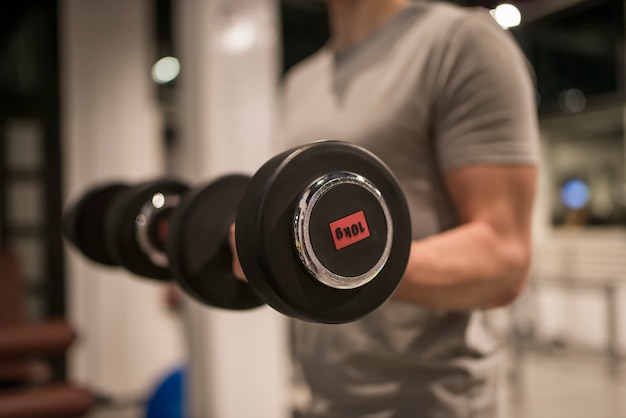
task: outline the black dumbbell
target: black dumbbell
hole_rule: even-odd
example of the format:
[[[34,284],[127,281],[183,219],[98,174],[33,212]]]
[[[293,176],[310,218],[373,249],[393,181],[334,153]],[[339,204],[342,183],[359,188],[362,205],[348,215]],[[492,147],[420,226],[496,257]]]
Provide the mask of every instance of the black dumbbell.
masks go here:
[[[311,144],[286,151],[273,158],[260,168],[250,181],[244,176],[228,178],[200,189],[186,196],[173,217],[170,232],[168,247],[174,275],[182,287],[201,302],[211,305],[211,285],[207,275],[197,268],[192,272],[187,269],[192,265],[200,266],[219,261],[230,271],[228,236],[229,227],[235,219],[237,250],[242,267],[251,287],[268,305],[289,316],[314,322],[341,323],[355,320],[374,310],[390,297],[399,283],[407,264],[411,241],[411,225],[407,204],[394,176],[377,157],[360,147],[340,142],[326,141]],[[214,257],[217,247],[223,257]]]
[[[90,190],[76,202],[64,213],[63,222],[63,232],[66,238],[89,259],[101,264],[111,266],[117,266],[118,264],[113,255],[109,252],[106,242],[105,218],[115,198],[131,187],[124,183],[109,183],[97,186]]]
[[[171,179],[161,179],[146,182],[130,187],[115,197],[111,203],[105,217],[105,232],[104,236],[106,247],[118,265],[139,276],[164,281],[172,280],[169,265],[169,259],[165,249],[170,219],[174,211],[189,188],[185,183]]]
[[[133,186],[122,183],[102,184],[92,189],[74,204],[65,214],[63,221],[65,235],[86,257],[96,262],[111,266],[121,266],[138,275],[158,280],[168,280],[170,276],[164,242],[167,225],[173,209],[180,201],[181,196],[188,191],[188,186],[175,180],[165,179],[146,182]]]
[[[250,181],[250,176],[233,174],[221,177],[214,181],[196,188],[184,197],[172,215],[166,245],[172,276],[184,291],[205,305],[227,309],[241,310],[254,308],[265,304],[248,284],[235,278],[232,269],[232,255],[229,240],[229,228],[235,220],[235,215],[242,197]]]
[[[250,309],[264,304],[247,284],[235,279],[232,273],[232,257],[229,248],[221,243],[209,248],[207,244],[215,243],[215,238],[206,239],[206,234],[214,235],[224,221],[234,222],[222,219],[221,212],[211,215],[210,211],[236,208],[249,176],[224,176],[209,186],[190,192],[188,186],[178,180],[166,179],[145,182],[135,186],[117,183],[101,185],[88,192],[66,212],[64,219],[64,234],[88,259],[110,266],[120,266],[141,277],[162,281],[170,280],[174,275],[187,291],[196,297],[193,288],[201,291],[203,302],[209,305],[232,310]],[[204,199],[208,190],[218,204],[211,204]],[[186,194],[190,197],[180,209],[182,216],[174,217]],[[189,282],[194,283],[194,288],[184,286]],[[167,241],[175,241],[177,245],[167,245]],[[199,203],[203,212],[196,212]],[[168,249],[172,249],[174,256],[170,255]]]
[[[248,309],[262,304],[260,299],[284,314],[305,320],[328,323],[350,322],[374,310],[389,298],[399,283],[407,263],[411,240],[411,228],[407,204],[393,174],[376,156],[357,146],[339,142],[325,141],[291,149],[271,159],[251,178],[239,175],[225,176],[182,197],[170,215],[165,245],[168,271],[191,296],[208,305],[232,309]],[[106,235],[109,250],[120,263],[137,274],[158,278],[138,253],[146,250],[137,243],[137,219],[139,210],[157,191],[146,187],[123,192],[130,198],[116,198],[107,222]],[[231,269],[232,261],[228,239],[229,229],[234,220],[236,224],[237,251],[244,271],[252,288],[234,278]],[[136,259],[142,259],[142,269],[137,268]]]

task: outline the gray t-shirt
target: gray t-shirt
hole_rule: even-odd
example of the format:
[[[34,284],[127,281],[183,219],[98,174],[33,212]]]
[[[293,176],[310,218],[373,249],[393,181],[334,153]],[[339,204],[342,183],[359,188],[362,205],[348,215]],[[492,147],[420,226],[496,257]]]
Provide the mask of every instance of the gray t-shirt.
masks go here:
[[[534,90],[527,63],[511,36],[500,29],[484,9],[464,9],[440,3],[417,3],[409,6],[361,43],[338,55],[326,47],[295,68],[289,75],[285,84],[282,134],[288,147],[321,139],[333,139],[356,143],[374,152],[394,171],[408,200],[411,212],[413,239],[421,239],[454,227],[458,221],[442,177],[445,170],[473,164],[536,164],[538,160],[538,136]],[[389,301],[375,312],[356,322],[343,325],[326,325],[294,321],[292,325],[297,390],[305,388],[310,396],[299,408],[305,417],[427,417],[495,417],[499,346],[487,327],[482,312],[456,313],[429,310],[410,304]]]

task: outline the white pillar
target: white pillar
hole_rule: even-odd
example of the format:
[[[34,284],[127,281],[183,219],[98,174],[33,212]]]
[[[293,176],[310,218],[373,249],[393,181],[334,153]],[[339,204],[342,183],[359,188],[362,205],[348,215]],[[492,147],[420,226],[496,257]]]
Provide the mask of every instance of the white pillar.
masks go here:
[[[222,174],[236,172],[252,173],[274,154],[275,148],[272,134],[278,73],[277,42],[278,35],[277,4],[274,0],[180,0],[177,4],[177,31],[182,68],[181,79],[181,141],[175,154],[181,174],[197,181],[209,179]],[[191,302],[191,380],[192,416],[229,418],[250,417],[283,417],[288,416],[287,351],[285,319],[267,307],[247,312],[229,312],[203,307]]]
[[[150,76],[152,44],[150,40],[151,13],[149,0],[65,0],[60,3],[63,137],[66,197],[75,198],[94,182],[105,182],[114,179],[129,181],[156,177],[162,174],[164,157],[159,132],[159,115]],[[157,379],[182,361],[184,349],[177,319],[167,312],[164,306],[161,286],[123,273],[121,269],[100,268],[86,261],[71,250],[68,260],[69,308],[71,319],[80,332],[81,338],[70,360],[72,377],[99,389],[118,395],[146,394]]]

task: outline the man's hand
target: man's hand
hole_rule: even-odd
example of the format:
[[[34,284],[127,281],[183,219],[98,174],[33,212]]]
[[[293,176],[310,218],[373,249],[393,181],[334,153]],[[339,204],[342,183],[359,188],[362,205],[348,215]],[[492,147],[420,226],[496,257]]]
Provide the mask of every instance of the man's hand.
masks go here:
[[[240,264],[236,248],[235,229],[235,224],[232,224],[230,228],[229,235],[229,241],[231,249],[232,259],[232,267],[233,273],[236,278],[245,282],[247,282],[247,280]]]
[[[180,289],[176,284],[172,283],[166,283],[164,289],[164,301],[166,305],[169,309],[174,311],[180,309],[182,307],[183,299],[183,295]]]

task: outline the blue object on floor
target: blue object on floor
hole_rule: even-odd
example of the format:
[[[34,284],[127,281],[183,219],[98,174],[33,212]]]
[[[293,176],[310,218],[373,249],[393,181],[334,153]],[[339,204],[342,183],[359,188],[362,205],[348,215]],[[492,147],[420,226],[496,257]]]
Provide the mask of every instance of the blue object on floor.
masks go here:
[[[146,406],[146,418],[184,418],[183,408],[184,402],[184,384],[186,372],[186,368],[182,367],[175,370],[167,376],[157,387],[153,394],[149,399]]]
[[[590,192],[589,187],[583,180],[577,179],[570,179],[561,187],[561,197],[563,204],[569,209],[578,210],[586,206],[590,199]]]

